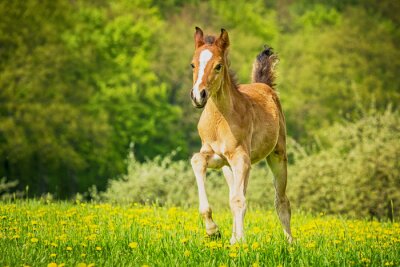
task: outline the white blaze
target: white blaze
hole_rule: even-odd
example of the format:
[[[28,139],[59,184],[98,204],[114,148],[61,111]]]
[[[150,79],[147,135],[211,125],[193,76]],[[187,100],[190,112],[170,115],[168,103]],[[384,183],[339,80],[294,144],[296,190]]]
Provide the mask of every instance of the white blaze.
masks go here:
[[[207,65],[208,61],[212,58],[213,55],[207,48],[200,53],[199,62],[200,62],[198,75],[196,83],[194,84],[193,91],[194,96],[196,99],[200,99],[200,92],[199,87],[202,81],[203,75],[204,75],[204,71]]]

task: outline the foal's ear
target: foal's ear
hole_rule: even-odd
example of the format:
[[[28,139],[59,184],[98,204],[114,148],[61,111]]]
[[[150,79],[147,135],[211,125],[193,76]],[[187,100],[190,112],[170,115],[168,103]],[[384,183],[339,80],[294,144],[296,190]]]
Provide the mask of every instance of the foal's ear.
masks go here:
[[[204,45],[203,32],[199,27],[195,27],[195,31],[196,30],[194,35],[195,47],[196,49],[201,46]]]
[[[225,50],[229,47],[229,38],[228,33],[225,29],[221,29],[221,33],[220,35],[216,41],[216,45],[224,51]]]

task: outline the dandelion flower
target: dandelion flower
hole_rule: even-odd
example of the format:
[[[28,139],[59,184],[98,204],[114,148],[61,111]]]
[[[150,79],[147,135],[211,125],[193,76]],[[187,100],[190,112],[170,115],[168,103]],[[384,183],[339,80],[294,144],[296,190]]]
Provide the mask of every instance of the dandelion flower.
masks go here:
[[[236,252],[233,252],[229,253],[229,256],[232,258],[236,258],[237,257],[237,253]]]
[[[49,257],[56,257],[58,255],[54,253],[53,253],[49,255],[51,256]]]
[[[72,251],[72,247],[68,246],[66,248],[67,251]]]
[[[76,266],[79,267],[87,267],[87,264],[85,263],[80,263]]]
[[[52,262],[48,264],[47,267],[57,267],[58,265],[54,262]]]
[[[138,247],[138,243],[136,242],[131,242],[131,244],[130,242],[128,246],[133,249],[137,248]]]
[[[36,238],[31,238],[31,242],[33,243],[37,243],[38,241],[38,239]]]
[[[97,246],[96,249],[96,251],[101,251],[103,249],[99,246]]]
[[[187,250],[184,252],[184,255],[185,257],[189,257],[191,253],[189,252],[191,251]]]
[[[251,247],[252,247],[253,250],[257,250],[260,246],[261,245],[257,242],[254,242]]]

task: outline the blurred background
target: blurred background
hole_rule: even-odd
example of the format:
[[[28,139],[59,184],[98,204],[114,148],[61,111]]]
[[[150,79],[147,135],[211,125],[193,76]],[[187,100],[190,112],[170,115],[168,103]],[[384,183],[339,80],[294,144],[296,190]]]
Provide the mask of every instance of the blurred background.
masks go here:
[[[362,217],[389,218],[398,217],[400,209],[400,131],[399,107],[400,93],[400,2],[391,0],[309,1],[276,0],[256,1],[144,0],[78,1],[1,0],[0,8],[0,197],[4,199],[23,197],[41,197],[61,199],[88,199],[130,203],[141,202],[189,206],[197,206],[197,189],[189,162],[190,156],[201,147],[196,126],[201,111],[193,108],[189,96],[192,83],[190,63],[194,48],[193,39],[194,27],[199,25],[207,34],[217,34],[222,27],[228,30],[231,42],[230,52],[231,68],[235,70],[241,83],[249,83],[252,62],[265,44],[272,46],[280,58],[277,86],[288,124],[289,177],[288,194],[295,209]],[[272,177],[265,162],[253,167],[248,193],[249,206],[273,207]],[[219,172],[211,172],[208,184],[212,206],[228,206],[227,187]]]

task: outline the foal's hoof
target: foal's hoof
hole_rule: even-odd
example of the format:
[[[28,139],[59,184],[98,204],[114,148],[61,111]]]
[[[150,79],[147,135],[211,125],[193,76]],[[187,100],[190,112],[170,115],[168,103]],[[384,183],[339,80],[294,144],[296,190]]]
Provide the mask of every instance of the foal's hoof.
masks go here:
[[[221,234],[219,230],[217,230],[217,231],[211,234],[208,234],[207,232],[207,237],[212,240],[219,239],[221,238]]]

